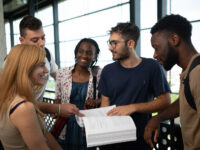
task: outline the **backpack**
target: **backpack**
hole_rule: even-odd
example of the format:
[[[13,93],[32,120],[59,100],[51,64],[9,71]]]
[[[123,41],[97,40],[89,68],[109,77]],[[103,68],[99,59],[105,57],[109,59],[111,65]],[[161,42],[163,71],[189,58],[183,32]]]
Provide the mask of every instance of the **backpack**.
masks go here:
[[[51,56],[49,51],[45,46],[46,57],[50,64],[52,63],[50,63],[51,61]]]
[[[199,56],[195,58],[192,63],[188,71],[186,78],[185,77],[183,84],[184,82],[184,93],[187,101],[190,106],[195,110],[197,110],[196,107],[196,103],[195,105],[194,99],[191,93],[189,82],[189,75],[192,70],[193,69],[198,65],[200,64],[200,56]]]

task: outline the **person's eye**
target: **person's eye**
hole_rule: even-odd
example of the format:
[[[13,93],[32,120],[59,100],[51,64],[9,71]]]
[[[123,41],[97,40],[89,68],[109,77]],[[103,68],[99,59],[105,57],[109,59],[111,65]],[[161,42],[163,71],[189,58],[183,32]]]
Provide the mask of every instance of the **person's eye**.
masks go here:
[[[117,41],[112,41],[112,45],[117,45]]]
[[[78,53],[82,54],[83,52],[84,51],[80,49],[79,51],[78,49]]]
[[[42,37],[42,40],[45,41],[47,39],[44,37]]]
[[[40,67],[44,67],[45,65],[45,63],[41,63],[40,66]]]
[[[88,54],[86,55],[90,55],[91,56],[93,54],[92,51],[90,51],[86,53]]]
[[[38,41],[38,39],[33,39],[31,40],[33,43],[37,43]]]

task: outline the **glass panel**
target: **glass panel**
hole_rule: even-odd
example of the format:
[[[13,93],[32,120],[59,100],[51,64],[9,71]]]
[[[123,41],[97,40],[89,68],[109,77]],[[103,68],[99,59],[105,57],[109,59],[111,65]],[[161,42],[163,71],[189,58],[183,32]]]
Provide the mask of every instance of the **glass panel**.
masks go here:
[[[198,0],[191,0],[193,1],[185,0],[171,0],[171,13],[176,14],[180,14],[185,17],[189,20],[191,21],[192,20],[196,20],[200,19],[200,8],[199,10],[200,6],[200,1]]]
[[[100,0],[69,0],[62,2],[58,4],[59,16],[59,20],[63,20],[86,14],[90,12],[96,11],[101,9],[126,2],[128,2],[128,0]]]
[[[97,1],[93,0],[87,0],[86,4],[87,6],[86,12],[87,10],[87,12],[91,12],[96,11],[101,9],[110,7],[116,5],[127,2],[129,2],[129,0],[108,0],[110,1],[106,0],[95,0]]]
[[[19,38],[20,36],[19,32],[18,34],[14,34],[14,45],[20,44]]]
[[[54,59],[55,61],[55,50],[54,43],[52,44],[53,43],[49,44],[45,44],[45,47],[51,52],[52,56]]]
[[[66,66],[68,66],[74,64],[74,49],[79,40],[85,37],[91,37],[96,40],[99,45],[101,51],[99,56],[99,60],[97,64],[98,65],[102,67],[107,64],[112,62],[112,55],[108,49],[107,43],[106,42],[108,39],[108,31],[119,22],[125,22],[129,21],[130,16],[129,11],[129,4],[126,4],[121,7],[117,7],[100,12],[93,14],[81,17],[63,22],[62,21],[59,25],[60,33],[59,31],[60,37],[60,42],[61,40],[60,47],[61,67]],[[102,21],[106,22],[102,24]],[[66,50],[66,46],[68,50],[67,52]],[[80,25],[81,22],[81,27]]]
[[[19,18],[21,19],[18,19],[14,21],[13,22],[13,28],[15,29],[13,29],[15,34],[21,33],[19,31],[19,27],[20,21],[24,18]]]
[[[59,20],[62,20],[72,18],[76,16],[83,15],[85,13],[84,10],[85,9],[84,0],[67,0],[58,4],[58,16]]]
[[[112,62],[113,62],[112,59],[112,54],[108,48],[107,41],[109,38],[108,34],[107,36],[100,37],[96,38],[94,38],[98,44],[100,49],[100,53],[98,59],[98,61],[96,65],[100,66],[102,68],[106,65]]]
[[[80,40],[77,40],[68,42],[62,43],[60,43],[60,56],[61,68],[68,66],[73,65],[75,61],[74,56],[74,51],[75,47],[79,41]]]
[[[151,45],[151,41],[149,40],[151,40],[151,36],[150,29],[146,30],[141,30],[141,55],[142,57],[153,58],[154,50]]]
[[[141,28],[148,28],[153,26],[157,20],[157,0],[141,0]]]
[[[111,27],[116,26],[117,23],[120,22],[126,22],[130,20],[129,7],[130,7],[129,4],[126,4],[121,7],[117,7],[112,9],[106,10],[102,12],[97,13],[93,15],[89,15],[88,18],[89,25],[88,26],[88,36],[105,35],[109,31]]]
[[[59,31],[60,29],[59,36],[60,36],[59,39],[61,41],[67,41],[76,39],[80,39],[86,35],[87,35],[88,28],[87,27],[86,17],[82,17],[74,20],[70,20],[66,22],[60,23],[59,26]],[[81,22],[81,27],[80,25]]]
[[[194,46],[199,53],[200,53],[200,41],[199,43],[200,35],[200,20],[199,22],[193,23],[192,24],[193,29],[192,27],[193,31],[192,29],[192,41],[194,45]]]
[[[13,30],[14,34],[14,45],[20,44],[19,38],[20,36],[19,26],[20,22],[22,19],[21,17],[20,19],[18,19],[14,21],[13,22],[13,28],[14,32]]]
[[[170,85],[171,90],[173,93],[177,93],[179,92],[180,80],[180,74],[182,70],[179,66],[175,65],[171,70],[172,71],[168,71],[167,74],[167,78]]]
[[[6,44],[7,54],[8,54],[11,48],[11,44],[10,39],[11,41],[10,36],[10,24],[9,23],[5,23],[5,30],[6,40]]]
[[[45,35],[46,40],[46,44],[50,43],[54,43],[54,32],[53,25],[49,26],[43,28],[44,30],[44,32],[46,36]]]
[[[42,9],[35,13],[35,17],[39,18],[42,22],[43,26],[44,26],[48,25],[53,24],[53,10],[52,6],[48,6],[50,7],[47,7],[43,9]]]
[[[129,5],[125,5],[125,6],[111,9],[101,12],[76,19],[70,20],[66,22],[63,22],[59,24],[59,28],[61,32],[59,32],[60,34],[60,41],[66,41],[76,39],[80,39],[84,37],[89,37],[93,36],[106,35],[111,26],[115,26],[117,23],[118,22],[125,22],[129,21]],[[102,26],[102,21],[105,21],[105,24],[104,22]],[[81,22],[81,27],[80,25]]]

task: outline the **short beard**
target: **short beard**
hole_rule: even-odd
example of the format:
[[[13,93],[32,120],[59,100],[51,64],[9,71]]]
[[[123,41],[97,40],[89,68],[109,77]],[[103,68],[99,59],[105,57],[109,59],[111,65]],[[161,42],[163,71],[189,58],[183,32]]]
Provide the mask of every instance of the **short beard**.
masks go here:
[[[120,60],[121,61],[126,59],[130,57],[130,53],[128,47],[125,45],[123,53],[121,54],[118,60]]]
[[[167,72],[169,70],[176,64],[177,64],[178,60],[178,54],[170,44],[168,42],[168,49],[169,49],[166,60],[164,61],[163,66]]]

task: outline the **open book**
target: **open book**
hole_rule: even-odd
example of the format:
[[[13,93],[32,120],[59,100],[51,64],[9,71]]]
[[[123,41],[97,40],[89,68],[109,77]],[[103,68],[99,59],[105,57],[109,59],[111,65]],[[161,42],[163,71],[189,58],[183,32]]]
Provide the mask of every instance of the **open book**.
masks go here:
[[[99,108],[86,110],[81,110],[80,112],[86,115],[83,117],[76,116],[77,123],[78,123],[80,127],[84,127],[85,129],[86,139],[87,143],[87,147],[92,147],[96,146],[105,145],[130,141],[135,141],[136,139],[136,128],[134,123],[131,117],[129,116],[108,116],[106,115],[108,111],[117,106],[114,105],[112,106]]]

